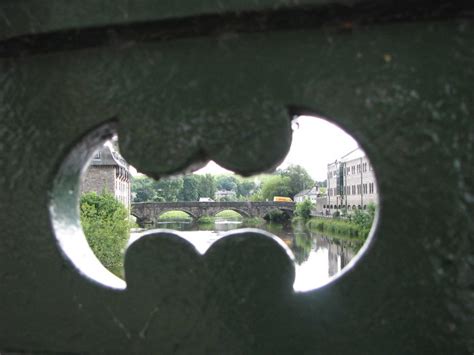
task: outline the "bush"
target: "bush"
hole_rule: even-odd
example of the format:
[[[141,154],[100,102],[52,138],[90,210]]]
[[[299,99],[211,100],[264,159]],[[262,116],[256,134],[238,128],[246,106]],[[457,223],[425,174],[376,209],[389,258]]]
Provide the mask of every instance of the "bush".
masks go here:
[[[276,209],[272,210],[264,217],[266,221],[267,220],[273,222],[284,222],[288,221],[289,217],[286,213],[280,210]]]
[[[98,195],[94,192],[83,194],[80,201],[80,214],[82,227],[87,240],[92,250],[104,266],[116,275],[121,277],[123,274],[123,255],[126,244],[129,237],[130,225],[127,209],[110,194],[106,193]]]
[[[197,221],[198,224],[214,224],[215,220],[215,218],[211,216],[201,216]]]
[[[338,212],[337,210],[334,214],[334,218],[331,219],[313,218],[308,222],[308,227],[313,230],[330,234],[342,236],[355,237],[363,240],[366,239],[370,231],[373,221],[376,208],[372,203],[368,208],[367,212],[362,210],[356,210],[353,214],[349,214],[348,219],[344,220],[337,218],[339,215],[335,216]]]
[[[304,219],[309,219],[311,216],[311,211],[313,207],[313,203],[310,200],[306,199],[302,202],[296,203],[295,214],[298,216]]]
[[[356,224],[343,220],[327,219],[313,218],[308,222],[308,226],[311,230],[315,230],[319,232],[324,233],[346,236],[351,237],[362,237],[361,232],[359,228]]]

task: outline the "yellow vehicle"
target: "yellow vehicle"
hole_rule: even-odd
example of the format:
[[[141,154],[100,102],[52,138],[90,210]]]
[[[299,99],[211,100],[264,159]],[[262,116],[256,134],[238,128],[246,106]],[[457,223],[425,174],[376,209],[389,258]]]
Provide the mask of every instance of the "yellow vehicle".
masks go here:
[[[293,202],[293,200],[292,199],[288,197],[278,196],[274,196],[273,201],[276,202]]]

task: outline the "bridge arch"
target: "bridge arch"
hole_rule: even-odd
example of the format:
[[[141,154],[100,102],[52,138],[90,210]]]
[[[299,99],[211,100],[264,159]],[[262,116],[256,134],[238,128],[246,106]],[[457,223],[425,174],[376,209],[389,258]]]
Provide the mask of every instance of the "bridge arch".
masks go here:
[[[132,216],[136,219],[135,221],[137,225],[141,228],[145,228],[148,224],[149,225],[153,224],[153,221],[147,216],[143,216],[139,213],[138,212],[131,209],[130,214]]]
[[[248,218],[252,216],[246,211],[238,208],[230,207],[224,207],[212,214],[215,216],[220,213],[226,211],[233,211],[237,213],[243,217],[246,218]]]
[[[196,220],[201,216],[197,216],[196,214],[185,208],[173,207],[175,208],[163,209],[157,214],[156,219],[157,220],[159,220],[162,215],[169,212],[184,212],[194,220]]]

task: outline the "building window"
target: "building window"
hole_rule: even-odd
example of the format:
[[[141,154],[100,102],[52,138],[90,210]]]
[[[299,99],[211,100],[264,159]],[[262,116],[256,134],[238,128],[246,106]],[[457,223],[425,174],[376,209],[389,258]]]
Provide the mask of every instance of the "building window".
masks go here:
[[[369,183],[369,193],[373,194],[374,193],[375,193],[374,183]]]
[[[367,194],[368,192],[367,188],[367,184],[363,184],[363,190],[364,194]]]
[[[93,160],[101,160],[101,152],[99,151],[95,153],[93,157]]]

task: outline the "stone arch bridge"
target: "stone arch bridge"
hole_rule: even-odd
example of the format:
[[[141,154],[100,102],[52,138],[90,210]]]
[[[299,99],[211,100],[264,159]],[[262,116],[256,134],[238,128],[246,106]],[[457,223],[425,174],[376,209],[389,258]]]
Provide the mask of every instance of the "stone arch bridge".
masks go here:
[[[291,216],[294,212],[295,206],[295,202],[142,202],[140,203],[132,203],[131,210],[131,214],[136,217],[138,225],[154,224],[163,213],[170,211],[182,211],[190,215],[193,219],[197,219],[203,216],[213,216],[224,210],[232,210],[237,212],[245,217],[263,217],[271,211],[276,209],[285,212]]]

